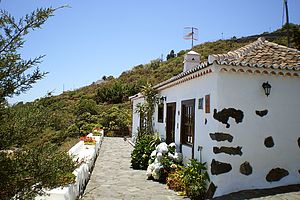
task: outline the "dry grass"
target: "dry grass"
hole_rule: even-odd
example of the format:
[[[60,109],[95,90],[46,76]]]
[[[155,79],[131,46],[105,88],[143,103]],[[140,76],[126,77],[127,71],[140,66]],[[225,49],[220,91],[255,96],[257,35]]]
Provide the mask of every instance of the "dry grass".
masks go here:
[[[63,151],[67,152],[68,151],[76,144],[79,142],[79,138],[67,138],[64,142],[60,147],[60,150]]]

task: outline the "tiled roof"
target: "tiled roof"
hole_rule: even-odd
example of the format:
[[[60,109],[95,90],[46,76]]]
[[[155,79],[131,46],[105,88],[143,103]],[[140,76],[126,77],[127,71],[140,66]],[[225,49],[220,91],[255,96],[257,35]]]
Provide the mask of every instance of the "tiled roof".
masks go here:
[[[234,51],[231,51],[225,54],[221,54],[211,55],[207,58],[209,63],[213,63],[214,61],[218,64],[227,65],[257,67],[269,68],[274,69],[300,70],[300,51],[270,42],[263,38],[259,38],[258,40],[250,44],[238,49]]]
[[[156,85],[153,87],[156,89],[167,84],[177,80],[186,76],[193,73],[198,71],[209,66],[208,62],[204,62],[202,63],[196,67],[188,71],[184,72],[181,73],[171,78]]]
[[[196,72],[211,65],[215,62],[220,65],[238,66],[251,67],[263,68],[278,69],[293,70],[298,71],[300,70],[300,51],[270,42],[263,38],[259,38],[254,42],[249,44],[234,51],[231,51],[225,54],[215,54],[209,55],[207,62],[204,62],[195,68],[185,72],[183,72],[169,79],[154,86],[155,89],[159,88]]]

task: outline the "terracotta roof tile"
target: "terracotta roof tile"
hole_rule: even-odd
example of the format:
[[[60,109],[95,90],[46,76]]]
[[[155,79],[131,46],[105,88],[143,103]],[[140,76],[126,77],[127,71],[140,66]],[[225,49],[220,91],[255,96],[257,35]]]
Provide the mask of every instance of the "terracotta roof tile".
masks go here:
[[[229,52],[225,54],[214,54],[209,56],[208,62],[211,63],[216,62],[223,65],[247,65],[251,66],[258,65],[256,66],[265,65],[265,68],[280,68],[285,69],[300,70],[300,51],[280,45],[267,41],[263,38],[259,38],[258,40],[237,50]]]
[[[175,81],[195,72],[207,67],[211,65],[215,62],[218,64],[223,65],[252,67],[263,68],[279,69],[294,70],[300,70],[300,51],[270,42],[263,38],[259,38],[258,40],[234,51],[231,51],[225,54],[213,54],[208,56],[208,61],[201,64],[195,68],[185,72],[183,72],[169,79],[154,86],[154,88],[159,88],[165,85]]]

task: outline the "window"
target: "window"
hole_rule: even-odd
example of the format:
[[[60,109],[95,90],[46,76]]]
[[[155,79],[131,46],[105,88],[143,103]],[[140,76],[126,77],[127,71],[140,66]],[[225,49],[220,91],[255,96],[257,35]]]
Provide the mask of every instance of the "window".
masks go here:
[[[199,98],[198,101],[198,109],[203,109],[203,98]]]
[[[158,122],[163,123],[164,111],[164,104],[158,104]]]
[[[184,144],[193,145],[194,141],[194,130],[195,108],[195,99],[190,100],[182,101],[181,106],[181,143]]]
[[[205,98],[205,113],[210,113],[210,95],[206,95]]]

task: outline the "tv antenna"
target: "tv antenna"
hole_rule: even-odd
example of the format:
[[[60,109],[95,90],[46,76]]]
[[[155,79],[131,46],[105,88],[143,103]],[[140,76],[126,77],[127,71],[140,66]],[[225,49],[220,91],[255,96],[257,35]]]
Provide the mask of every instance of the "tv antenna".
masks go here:
[[[48,97],[52,96],[56,89],[51,90],[53,91],[47,91],[47,97]]]
[[[286,17],[287,32],[288,46],[289,48],[290,46],[290,38],[289,23],[289,19],[288,8],[288,4],[287,0],[284,0],[284,5]]]
[[[196,42],[198,39],[198,28],[192,27],[185,27],[184,30],[184,39],[187,40],[191,40],[191,45],[193,49],[193,43],[194,39]]]

